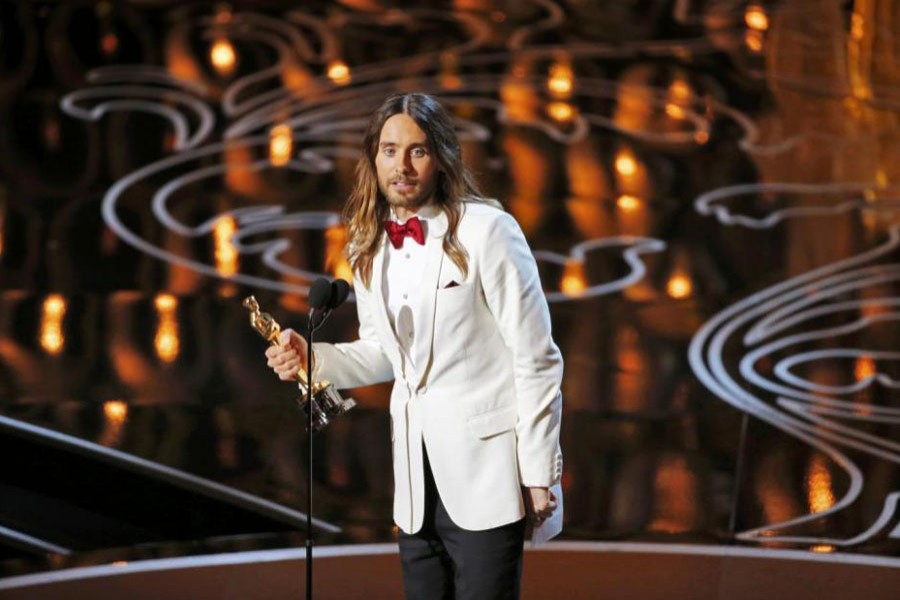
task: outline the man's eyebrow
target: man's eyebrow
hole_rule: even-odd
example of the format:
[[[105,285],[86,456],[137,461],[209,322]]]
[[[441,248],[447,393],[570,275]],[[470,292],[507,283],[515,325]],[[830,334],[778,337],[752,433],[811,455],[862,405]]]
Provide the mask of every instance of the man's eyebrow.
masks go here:
[[[429,147],[427,140],[422,142],[415,142],[408,145],[409,148],[418,148],[420,147],[428,149]],[[379,148],[394,147],[398,146],[398,142],[389,141],[379,142]]]

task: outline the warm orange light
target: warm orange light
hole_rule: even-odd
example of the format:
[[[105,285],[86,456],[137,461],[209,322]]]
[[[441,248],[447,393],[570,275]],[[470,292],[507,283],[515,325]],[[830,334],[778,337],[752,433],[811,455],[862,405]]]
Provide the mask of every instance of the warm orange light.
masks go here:
[[[214,253],[216,262],[217,271],[224,276],[231,276],[236,274],[238,270],[238,252],[233,242],[233,237],[237,230],[237,223],[235,218],[230,215],[226,215],[217,219],[213,229],[215,249]]]
[[[579,261],[571,260],[566,264],[560,284],[560,288],[563,293],[569,296],[577,296],[582,294],[588,288],[583,268],[583,263]]]
[[[343,258],[339,260],[334,270],[334,275],[336,278],[343,279],[348,282],[353,282],[353,272],[349,262]]]
[[[261,193],[263,186],[262,177],[259,171],[252,168],[256,158],[250,149],[250,145],[234,143],[226,143],[223,161],[226,167],[225,180],[230,191],[249,197],[255,197]]]
[[[615,160],[615,170],[621,175],[625,177],[629,177],[636,174],[638,167],[637,161],[635,159],[628,151],[622,149],[618,154]]]
[[[817,545],[811,547],[810,550],[817,553],[831,553],[835,551],[835,547],[831,545]]]
[[[120,560],[118,561],[114,561],[111,565],[117,567],[123,567],[128,565],[128,561],[124,561]]]
[[[326,250],[326,269],[333,273],[336,278],[344,279],[349,282],[353,282],[353,273],[344,253],[344,250],[347,243],[347,234],[345,226],[334,226],[325,230]]]
[[[524,81],[520,81],[516,73],[521,67],[517,65],[513,67],[513,77],[505,79],[500,88],[500,97],[508,117],[512,122],[519,121],[534,121],[543,102],[533,86]]]
[[[832,477],[825,461],[825,457],[820,454],[816,454],[811,460],[807,476],[808,500],[810,510],[814,513],[818,513],[826,511],[833,507],[835,503],[835,498],[832,486]]]
[[[108,32],[101,37],[100,46],[103,53],[107,55],[111,55],[115,54],[119,46],[119,41],[117,35],[112,32]]]
[[[674,299],[683,299],[691,296],[693,290],[693,286],[690,278],[684,274],[679,273],[677,274],[673,274],[668,281],[666,286],[667,294]]]
[[[122,440],[124,426],[128,411],[128,406],[123,400],[110,400],[105,402],[103,407],[105,418],[103,429],[98,438],[98,443],[104,446],[111,447],[119,446]]]
[[[859,41],[863,39],[865,32],[865,21],[861,14],[857,13],[853,13],[851,17],[851,25],[850,30],[851,38],[856,41]]]
[[[640,337],[638,332],[635,328],[623,325],[619,328],[615,338],[615,350],[616,362],[620,370],[625,373],[641,373],[646,371],[647,364],[640,341]]]
[[[569,122],[575,117],[575,110],[573,106],[568,103],[558,101],[556,102],[552,102],[547,105],[547,112],[550,117],[556,121],[561,122]]]
[[[758,31],[754,30],[750,30],[745,33],[744,38],[746,46],[754,53],[758,53],[762,51],[763,47],[763,41],[762,34]]]
[[[460,89],[464,83],[459,75],[459,59],[458,55],[452,52],[446,52],[441,55],[440,61],[441,65],[440,76],[440,83],[442,88],[450,90]]]
[[[154,342],[158,357],[164,362],[169,363],[173,362],[177,358],[180,347],[180,341],[178,337],[177,325],[173,319],[166,319],[160,322]]]
[[[860,381],[868,379],[872,377],[876,374],[876,367],[875,362],[870,356],[859,356],[855,362],[855,377],[857,381]]]
[[[161,293],[155,299],[155,305],[158,311],[163,312],[169,312],[174,310],[177,305],[177,299],[173,294]]]
[[[50,318],[61,318],[64,314],[66,310],[66,303],[62,296],[57,294],[52,294],[45,299],[44,306],[45,315]]]
[[[639,198],[635,196],[627,194],[623,194],[616,200],[617,207],[624,212],[632,212],[640,208],[641,202]]]
[[[675,119],[683,119],[685,115],[684,110],[679,106],[673,103],[667,103],[665,110],[667,115]]]
[[[170,363],[176,359],[179,353],[180,345],[178,326],[176,318],[177,299],[170,294],[161,294],[156,297],[155,303],[158,313],[158,326],[154,340],[154,344],[157,355],[163,362]]]
[[[57,355],[61,353],[65,344],[65,340],[62,328],[62,324],[66,309],[66,303],[62,296],[56,294],[52,294],[47,297],[43,303],[41,324],[39,336],[41,346],[48,354]]]
[[[221,73],[224,74],[230,73],[234,68],[236,63],[236,55],[233,45],[226,39],[220,39],[215,42],[212,47],[210,53],[211,64]]]
[[[346,85],[350,83],[352,78],[349,66],[344,62],[339,60],[335,60],[328,65],[327,75],[336,85]]]
[[[647,530],[672,534],[690,531],[695,527],[700,514],[698,498],[698,484],[697,477],[684,457],[680,456],[664,456],[656,472],[654,484],[654,496],[657,500],[654,518],[647,524]]]
[[[123,400],[109,400],[104,403],[104,414],[106,418],[110,423],[119,424],[124,423],[127,417],[128,411],[128,406]]]
[[[283,166],[289,163],[293,152],[293,141],[291,128],[287,125],[279,125],[272,128],[270,132],[270,143],[269,147],[271,163],[275,166]]]
[[[702,131],[698,131],[694,134],[694,138],[697,143],[702,145],[709,141],[709,133],[701,130]]]
[[[679,100],[685,100],[691,97],[692,93],[690,85],[684,80],[679,78],[672,81],[669,87],[669,92],[672,97]]]
[[[440,83],[442,88],[448,90],[457,90],[463,87],[463,83],[462,78],[457,74],[451,71],[441,72]]]
[[[570,65],[563,63],[555,63],[550,66],[547,87],[550,92],[554,97],[561,98],[566,98],[571,95],[574,85],[574,74]]]
[[[769,25],[768,18],[763,8],[758,5],[750,5],[746,8],[745,15],[745,23],[750,28],[757,31],[763,31],[767,30]]]

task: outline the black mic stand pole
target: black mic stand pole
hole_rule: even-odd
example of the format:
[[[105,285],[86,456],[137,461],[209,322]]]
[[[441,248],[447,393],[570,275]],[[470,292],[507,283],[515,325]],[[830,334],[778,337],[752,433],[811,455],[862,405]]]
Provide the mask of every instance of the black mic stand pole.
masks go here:
[[[334,306],[345,300],[349,289],[345,281],[342,290],[340,286],[335,287],[334,282],[329,284],[328,280],[322,278],[314,282],[311,288],[311,296],[316,292],[321,292],[323,282],[329,294],[327,302],[321,302],[324,298],[322,294],[318,294],[315,302],[311,302],[307,331],[307,364],[306,368],[307,400],[306,407],[307,411],[308,453],[307,501],[308,499],[306,554],[306,600],[312,600],[313,586],[313,557],[312,553],[313,541],[312,515],[313,511],[312,500],[313,476],[313,404],[314,389],[313,366],[313,343],[315,330],[319,328],[331,313]],[[324,312],[318,314],[317,307]]]
[[[307,519],[306,564],[306,600],[312,600],[313,584],[313,558],[312,554],[313,540],[312,515],[313,458],[313,366],[312,362],[313,352],[314,317],[316,309],[310,308],[307,332],[307,410],[308,452],[308,481],[307,498],[308,502]]]

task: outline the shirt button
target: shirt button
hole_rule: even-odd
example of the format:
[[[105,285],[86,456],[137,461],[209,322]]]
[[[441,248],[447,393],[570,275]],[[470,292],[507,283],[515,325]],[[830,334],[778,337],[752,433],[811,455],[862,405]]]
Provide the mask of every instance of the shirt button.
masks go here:
[[[411,331],[408,335],[409,338],[413,338],[413,334]]]
[[[407,299],[409,294],[405,293],[401,296],[405,299]]]
[[[406,253],[405,256],[406,259],[409,259],[411,257],[410,253]]]

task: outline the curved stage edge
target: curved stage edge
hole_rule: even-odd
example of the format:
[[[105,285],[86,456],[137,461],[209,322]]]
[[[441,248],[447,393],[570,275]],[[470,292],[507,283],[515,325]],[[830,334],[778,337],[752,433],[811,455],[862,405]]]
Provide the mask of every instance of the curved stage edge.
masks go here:
[[[729,600],[766,599],[816,600],[857,597],[869,600],[896,600],[900,595],[900,559],[846,554],[820,554],[804,551],[689,545],[634,543],[555,542],[526,552],[522,599],[589,599],[646,600],[664,597],[668,600]],[[72,600],[86,598],[126,598],[130,600],[190,598],[194,600],[302,599],[305,585],[304,548],[299,548],[155,560],[63,570],[0,580],[0,598],[8,600]],[[401,576],[396,544],[318,547],[315,552],[314,595],[318,599],[402,598]]]

